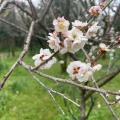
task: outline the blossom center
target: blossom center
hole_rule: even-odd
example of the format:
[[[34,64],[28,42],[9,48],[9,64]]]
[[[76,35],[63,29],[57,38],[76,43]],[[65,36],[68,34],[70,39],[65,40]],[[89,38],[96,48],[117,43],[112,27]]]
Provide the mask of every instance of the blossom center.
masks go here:
[[[102,51],[105,51],[105,48],[101,48]]]
[[[98,14],[98,8],[97,10],[93,9],[92,10],[92,14],[95,16],[99,15]]]
[[[60,41],[59,45],[62,47],[64,47],[64,45],[62,41]]]
[[[72,35],[75,40],[77,36],[77,35],[78,34],[74,34]]]
[[[80,68],[81,67],[78,67],[73,69],[73,74],[77,74]]]
[[[62,28],[64,27],[64,22],[59,22],[58,25],[61,29]]]
[[[40,57],[41,61],[45,55],[41,55]]]

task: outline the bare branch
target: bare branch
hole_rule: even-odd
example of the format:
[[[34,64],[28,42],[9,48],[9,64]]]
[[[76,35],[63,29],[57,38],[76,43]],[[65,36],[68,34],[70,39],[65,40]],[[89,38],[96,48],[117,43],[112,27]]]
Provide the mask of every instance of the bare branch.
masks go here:
[[[108,90],[99,89],[87,86],[81,85],[83,84],[78,84],[72,81],[73,80],[68,80],[54,77],[40,72],[37,70],[33,70],[31,66],[28,65],[22,61],[19,62],[25,69],[29,70],[29,69],[39,75],[46,78],[51,79],[49,80],[60,82],[69,84],[75,86],[79,88],[88,90],[97,92],[107,94],[107,93],[110,94],[116,95],[120,95],[120,92],[115,92]]]
[[[117,100],[113,102],[109,102],[109,105],[114,105],[120,101],[120,98],[118,99]]]
[[[47,14],[47,12],[48,12],[53,1],[54,0],[49,0],[49,3],[48,3],[46,8],[41,18],[40,17],[40,21],[43,21],[45,18]]]
[[[3,8],[5,8],[12,2],[14,1],[12,0],[7,0],[9,1],[5,1],[1,4],[0,9],[0,15],[3,11],[4,12],[5,9]]]
[[[36,21],[37,17],[35,9],[33,4],[31,0],[27,0],[31,9],[32,15],[33,20]]]
[[[94,106],[95,102],[91,96],[91,105],[89,110],[85,118],[87,119],[89,116]]]
[[[81,106],[69,98],[67,97],[63,94],[59,92],[55,91],[51,89],[49,90],[53,93],[61,96],[65,99],[69,101],[75,105],[79,108]]]
[[[0,17],[0,21],[1,21],[19,30],[25,33],[26,34],[28,34],[28,31],[20,27],[15,24],[5,20],[1,18]],[[45,41],[46,41],[48,40],[38,35],[36,35],[32,33],[33,37],[34,35],[35,37]]]
[[[11,74],[17,66],[19,62],[20,61],[21,61],[23,57],[24,57],[28,50],[31,39],[33,31],[34,25],[36,23],[32,22],[30,27],[28,35],[25,43],[24,46],[23,50],[20,55],[18,59],[14,64],[6,75],[5,75],[0,84],[0,91],[2,89],[7,79]]]
[[[110,81],[117,75],[119,74],[120,70],[120,68],[117,69],[117,70],[112,73],[111,73],[107,75],[109,77],[104,80],[102,80],[104,81],[99,84],[97,85],[100,87],[104,86],[105,85]],[[88,99],[94,92],[95,91],[91,91],[86,95],[85,99]]]
[[[110,110],[115,119],[118,120],[118,118],[112,108],[109,104],[109,103],[103,94],[104,93],[100,93],[100,95]],[[100,89],[97,84],[94,78],[94,76],[92,79],[94,84],[97,89]]]
[[[56,92],[52,90],[46,86],[41,82],[40,82],[38,78],[37,80],[37,77],[30,71],[31,74],[36,81],[46,89],[51,96],[54,101],[61,111],[63,115],[65,114],[63,110],[59,105],[56,100],[52,94],[52,92]]]
[[[74,115],[71,111],[68,104],[67,103],[67,102],[64,98],[64,103],[67,108],[68,111],[71,116],[72,116],[73,120],[77,120]]]

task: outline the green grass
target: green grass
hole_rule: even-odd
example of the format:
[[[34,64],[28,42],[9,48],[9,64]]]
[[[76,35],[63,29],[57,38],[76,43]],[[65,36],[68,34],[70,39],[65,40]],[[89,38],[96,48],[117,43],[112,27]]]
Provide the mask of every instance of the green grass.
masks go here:
[[[64,105],[64,103],[63,98],[57,95],[55,95],[56,100],[63,109],[65,113],[65,116],[63,116],[60,110],[54,102],[53,100],[47,91],[32,78],[30,73],[20,66],[18,66],[14,71],[10,77],[8,79],[4,87],[0,92],[0,120],[72,120],[71,116],[68,114],[67,109]],[[96,101],[95,106],[88,120],[112,120],[114,119],[107,107],[98,94],[94,94],[95,98],[96,96]],[[37,76],[44,84],[61,92],[67,94],[67,96],[72,97],[72,99],[76,99],[76,97],[79,93],[78,89],[69,85],[62,84],[56,85],[56,83],[39,76]],[[2,79],[5,74],[10,68],[13,64],[16,59],[17,61],[17,57],[10,57],[0,61],[0,62],[3,66],[2,70],[0,72],[0,79]],[[56,63],[50,70],[42,70],[42,72],[52,75],[57,77],[68,78],[68,74],[61,74],[60,68],[59,64]],[[105,89],[118,90],[120,89],[120,84],[119,86],[120,80],[120,75],[118,75],[118,76],[104,87]],[[71,110],[77,118],[79,115],[79,109],[75,107],[75,106],[68,102],[70,106]],[[119,110],[120,112],[120,105],[118,104],[117,104],[113,106],[113,108],[119,116],[120,118]],[[28,56],[24,59],[27,64],[33,65],[33,62],[30,56]],[[102,61],[103,67],[108,61],[107,59],[103,61],[101,58],[100,62]],[[105,72],[103,71],[96,73],[96,77],[103,74]],[[102,105],[99,109],[98,104]],[[86,107],[90,105],[88,102]],[[112,95],[112,100],[114,100],[114,98]],[[116,65],[118,64],[120,63],[116,63]]]

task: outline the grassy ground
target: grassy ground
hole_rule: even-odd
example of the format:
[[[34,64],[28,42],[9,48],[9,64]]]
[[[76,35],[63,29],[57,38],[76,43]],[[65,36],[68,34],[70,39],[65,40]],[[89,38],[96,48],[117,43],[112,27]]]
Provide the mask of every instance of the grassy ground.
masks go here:
[[[61,112],[56,105],[51,97],[45,89],[41,86],[31,77],[30,73],[20,66],[16,68],[12,74],[8,79],[4,87],[0,92],[0,120],[72,120],[72,119],[68,113],[66,108],[64,107],[64,103],[62,98],[59,96],[55,95],[55,97],[60,106],[62,107],[65,112],[65,116],[63,116]],[[112,120],[114,119],[104,103],[103,104],[102,100],[97,93],[95,95],[97,99],[96,100],[95,106],[88,120]],[[45,84],[63,93],[63,92],[68,91],[69,94],[74,98],[78,90],[76,88],[69,86],[67,86],[63,84],[57,85],[53,82],[41,77],[38,78]],[[2,79],[3,75],[7,72],[17,58],[18,57],[11,57],[3,60],[0,60],[0,62],[3,66],[0,67],[0,79]],[[60,70],[60,66],[56,63],[50,70],[42,71],[44,72],[57,77],[66,77],[66,74],[61,74]],[[120,75],[117,76],[117,77],[108,84],[103,88],[115,90],[119,90],[120,88]],[[79,114],[79,109],[78,109],[72,105],[69,106],[71,106],[71,110],[74,114],[76,116],[80,115]],[[120,117],[119,110],[120,112],[120,105],[118,104],[117,104],[113,107],[119,117]],[[30,56],[25,57],[25,61],[29,64],[33,65],[33,62]],[[106,65],[107,60],[105,61],[105,60],[101,62]],[[97,73],[96,76],[98,76],[103,73],[101,72],[102,73]],[[114,96],[113,99],[114,101]]]

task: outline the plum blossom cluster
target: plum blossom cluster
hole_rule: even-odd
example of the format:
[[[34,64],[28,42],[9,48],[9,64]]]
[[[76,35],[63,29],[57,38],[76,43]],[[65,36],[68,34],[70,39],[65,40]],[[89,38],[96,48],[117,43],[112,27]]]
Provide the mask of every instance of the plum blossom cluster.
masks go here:
[[[98,71],[103,67],[99,64],[93,67],[92,68],[90,63],[85,64],[87,63],[85,63],[80,61],[73,61],[75,62],[71,62],[68,66],[67,71],[69,73],[70,77],[72,77],[73,80],[76,79],[80,82],[84,82],[82,81],[87,82],[90,78],[91,80],[91,76],[92,77],[94,72],[97,71]]]
[[[72,23],[72,28],[70,31],[69,28],[70,22],[63,17],[59,17],[53,21],[53,23],[55,30],[53,33],[49,33],[48,39],[49,37],[48,44],[49,42],[49,47],[55,51],[53,52],[59,51],[61,55],[62,54],[69,52],[74,53],[78,51],[82,48],[83,48],[86,43],[87,43],[88,39],[94,36],[101,27],[97,25],[99,23],[95,22],[92,26],[87,27],[88,22],[82,22],[78,20],[76,20],[73,22]],[[83,29],[87,28],[87,31]]]
[[[55,29],[53,33],[49,33],[48,39],[49,47],[55,51],[53,52],[58,52],[58,50],[60,54],[63,54],[69,52],[74,53],[78,51],[83,48],[90,38],[95,36],[98,31],[101,28],[96,21],[92,26],[88,26],[88,23],[77,20],[71,23],[72,27],[73,28],[69,30],[70,22],[63,17],[58,17],[57,19],[53,20],[53,24],[54,28]],[[93,75],[94,72],[99,70],[103,67],[100,64],[93,66],[89,63],[85,63],[80,61],[74,61],[69,64],[67,70],[68,73],[72,79],[76,79],[80,82],[85,82],[89,80]],[[52,54],[51,53],[49,49],[42,49],[41,47],[40,52],[40,53],[32,57],[33,60],[35,60],[35,63],[34,63],[37,68],[38,65],[40,69],[49,69],[55,62],[56,64],[56,59],[57,58],[53,57],[50,59],[49,59]]]

